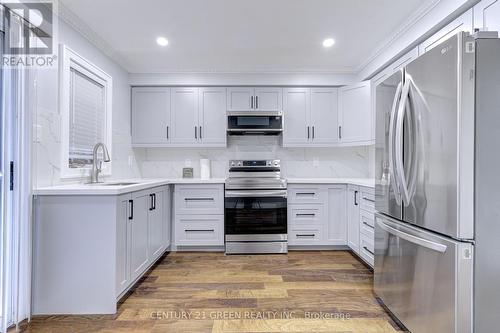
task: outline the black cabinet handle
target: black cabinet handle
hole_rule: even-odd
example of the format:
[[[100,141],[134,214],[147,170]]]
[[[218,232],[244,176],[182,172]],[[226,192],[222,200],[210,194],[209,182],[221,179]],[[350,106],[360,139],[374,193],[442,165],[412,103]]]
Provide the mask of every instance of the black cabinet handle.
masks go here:
[[[153,202],[153,194],[148,195],[150,196],[150,204],[149,211],[152,211],[154,209],[153,206],[154,205]]]
[[[254,96],[251,96],[251,109],[255,108],[254,107]]]
[[[315,126],[312,126],[312,139],[316,138],[315,137]]]
[[[153,196],[153,209],[156,210],[156,193],[154,193]]]
[[[169,139],[169,126],[166,127],[167,133],[167,139]]]
[[[315,237],[315,234],[296,234],[297,239],[299,237]]]
[[[259,108],[258,103],[258,96],[256,96],[255,99],[255,106],[256,104],[255,108],[258,109]]]
[[[370,253],[372,255],[374,255],[374,252],[370,250],[365,246],[363,246],[363,249]]]
[[[315,192],[298,192],[296,195],[298,196],[299,195],[315,195]]]
[[[307,126],[307,137],[309,140],[310,136],[310,128],[311,127]]]
[[[366,197],[362,197],[364,198],[362,199],[373,203],[374,202],[376,201],[374,200]]]
[[[358,205],[357,198],[358,191],[354,191],[354,204],[357,206]]]
[[[186,229],[185,232],[215,232],[215,230],[213,229]]]
[[[195,131],[195,139],[197,139],[197,126],[194,127]]]
[[[363,221],[363,224],[367,226],[372,229],[374,229],[374,227],[366,222]]]
[[[202,126],[199,126],[199,137],[201,141],[202,138]]]
[[[188,201],[214,201],[214,198],[186,198],[183,200]]]
[[[317,214],[313,213],[296,213],[297,218],[299,216],[309,216],[313,217]]]
[[[129,200],[130,210],[130,214],[128,218],[129,220],[133,220],[134,210],[134,204],[133,200]]]
[[[339,139],[342,139],[342,126],[339,126]]]

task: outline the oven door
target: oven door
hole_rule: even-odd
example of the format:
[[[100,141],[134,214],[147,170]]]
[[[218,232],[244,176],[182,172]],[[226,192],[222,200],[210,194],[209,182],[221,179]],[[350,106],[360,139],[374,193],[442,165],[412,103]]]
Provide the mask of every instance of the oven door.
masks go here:
[[[282,234],[287,235],[287,190],[225,190],[225,235],[232,235]]]
[[[278,135],[283,131],[282,120],[282,115],[256,115],[250,114],[248,115],[232,115],[228,116],[228,128],[227,130],[230,135]]]

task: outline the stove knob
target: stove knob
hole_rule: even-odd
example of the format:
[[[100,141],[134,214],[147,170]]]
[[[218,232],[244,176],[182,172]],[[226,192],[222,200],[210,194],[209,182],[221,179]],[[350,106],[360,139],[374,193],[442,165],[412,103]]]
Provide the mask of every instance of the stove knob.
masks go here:
[[[242,163],[240,162],[238,162],[238,166],[242,166]]]
[[[274,163],[274,166],[278,166],[278,162],[276,160]]]
[[[271,166],[271,161],[268,161],[267,164],[269,166]]]
[[[235,161],[231,162],[231,166],[235,166],[235,162],[233,162]]]

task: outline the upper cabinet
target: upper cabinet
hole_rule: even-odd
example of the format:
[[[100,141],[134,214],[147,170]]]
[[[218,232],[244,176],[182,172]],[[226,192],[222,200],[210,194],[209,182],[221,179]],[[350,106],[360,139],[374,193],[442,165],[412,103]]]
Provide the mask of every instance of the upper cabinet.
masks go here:
[[[370,81],[365,81],[357,84],[340,88],[339,95],[339,121],[338,132],[339,140],[341,144],[357,145],[370,144],[374,143],[373,120],[373,112],[371,102],[371,85]]]
[[[500,31],[500,0],[483,0],[474,7],[474,28],[489,31]]]
[[[419,55],[423,54],[447,39],[461,31],[473,32],[473,9],[470,9],[450,23],[419,45]]]
[[[282,88],[268,87],[261,87],[257,88],[249,87],[236,87],[227,89],[227,110],[231,112],[246,111],[258,111],[277,112],[282,111]]]
[[[284,122],[283,145],[287,147],[298,147],[311,146],[324,147],[333,145],[338,143],[337,131],[338,121],[338,88],[286,88],[283,92],[283,106]]]
[[[135,144],[166,144],[170,142],[170,89],[162,87],[141,87],[132,89],[132,143]]]
[[[222,87],[207,88],[181,87],[166,88],[158,87],[149,88],[143,87],[134,87],[132,91],[132,143],[134,147],[226,147],[226,88]]]

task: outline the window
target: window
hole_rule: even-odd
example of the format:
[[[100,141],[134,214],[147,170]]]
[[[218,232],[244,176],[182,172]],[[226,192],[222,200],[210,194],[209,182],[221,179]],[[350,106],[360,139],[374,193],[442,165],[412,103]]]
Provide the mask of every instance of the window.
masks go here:
[[[61,94],[62,146],[62,159],[61,174],[62,178],[83,177],[87,176],[93,162],[92,158],[93,148],[96,143],[103,142],[111,154],[111,109],[112,81],[111,77],[94,65],[77,54],[66,46],[61,46],[61,53],[62,64],[60,68],[61,72],[60,85]],[[103,168],[103,174],[110,175],[111,171],[110,163],[104,163]]]

